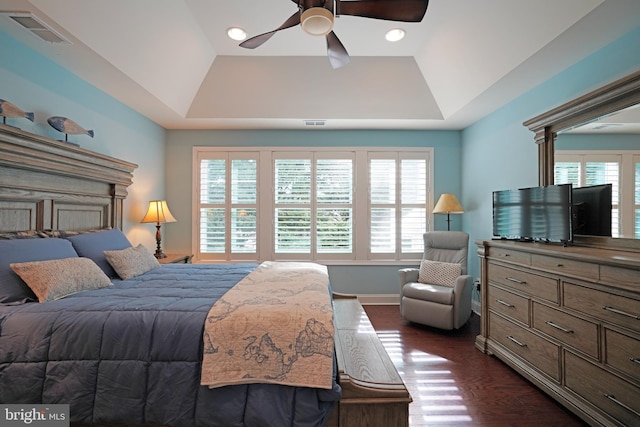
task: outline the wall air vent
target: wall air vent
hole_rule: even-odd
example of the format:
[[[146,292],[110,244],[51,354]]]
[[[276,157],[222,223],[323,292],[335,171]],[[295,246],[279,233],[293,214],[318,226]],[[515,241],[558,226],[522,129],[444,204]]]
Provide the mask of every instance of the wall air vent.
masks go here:
[[[29,12],[1,12],[0,15],[6,16],[42,40],[52,43],[63,43],[70,44],[70,41],[34,15]]]
[[[326,124],[326,120],[304,120],[304,124],[307,126],[323,126]]]

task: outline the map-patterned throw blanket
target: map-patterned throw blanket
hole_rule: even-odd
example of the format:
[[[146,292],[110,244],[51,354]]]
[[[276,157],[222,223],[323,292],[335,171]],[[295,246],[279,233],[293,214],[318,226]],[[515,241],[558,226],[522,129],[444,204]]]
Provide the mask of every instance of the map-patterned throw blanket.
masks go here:
[[[212,388],[236,384],[267,383],[328,389],[332,389],[334,341],[333,311],[331,305],[327,267],[318,264],[298,262],[264,262],[231,289],[211,307],[205,323],[204,344],[201,384]]]

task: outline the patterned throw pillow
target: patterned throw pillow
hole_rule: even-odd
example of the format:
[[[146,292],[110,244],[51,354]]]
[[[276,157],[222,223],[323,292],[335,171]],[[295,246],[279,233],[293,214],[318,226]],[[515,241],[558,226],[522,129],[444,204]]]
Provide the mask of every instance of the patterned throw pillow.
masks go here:
[[[53,238],[23,238],[25,239],[0,240],[0,305],[5,304],[15,305],[30,302],[37,301],[37,297],[18,275],[11,268],[9,264],[69,258],[78,256],[71,243],[63,239]]]
[[[63,259],[16,263],[10,264],[11,269],[25,282],[38,298],[39,302],[52,301],[65,297],[78,292],[106,287],[111,285],[111,281],[93,261],[87,258],[76,257]]]
[[[108,251],[103,251],[107,260],[116,272],[120,278],[124,280],[138,276],[160,266],[158,260],[140,243],[136,248],[132,247],[120,250]]]
[[[425,283],[444,286],[453,287],[457,278],[461,275],[461,265],[457,263],[450,263],[426,260],[422,260],[420,268],[418,281],[421,283]]]

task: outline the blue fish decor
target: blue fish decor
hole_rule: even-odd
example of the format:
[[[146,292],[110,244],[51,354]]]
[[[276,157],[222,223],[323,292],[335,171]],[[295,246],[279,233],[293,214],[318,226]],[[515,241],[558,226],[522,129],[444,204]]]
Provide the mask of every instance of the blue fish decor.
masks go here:
[[[26,112],[21,109],[15,105],[3,99],[0,99],[0,114],[3,118],[3,124],[6,124],[6,118],[25,118],[33,122],[34,120],[34,113],[30,112]]]
[[[68,142],[68,134],[77,135],[87,135],[93,138],[94,136],[94,131],[85,129],[72,120],[65,117],[57,116],[52,116],[47,119],[48,124],[58,131],[65,134],[65,142]]]

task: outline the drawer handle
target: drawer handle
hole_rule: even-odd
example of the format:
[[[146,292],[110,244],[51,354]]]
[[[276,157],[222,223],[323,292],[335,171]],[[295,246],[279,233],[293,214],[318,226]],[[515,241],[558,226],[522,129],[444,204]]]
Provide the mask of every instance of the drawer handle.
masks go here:
[[[521,347],[527,347],[527,345],[519,341],[515,338],[512,336],[507,336],[507,338],[516,344]]]
[[[513,309],[514,305],[508,303],[502,300],[498,299],[496,299],[496,303],[497,302],[502,305]]]
[[[571,334],[575,332],[573,330],[567,329],[551,321],[546,321],[545,323],[550,326],[559,330],[566,333]]]
[[[628,313],[624,311],[608,306],[604,306],[603,309],[614,313],[629,317],[638,320],[640,320],[640,316]]]
[[[640,364],[640,357],[630,357],[629,360],[637,364]]]
[[[614,395],[606,394],[605,392],[604,396],[608,398],[611,401],[615,403],[628,411],[632,413],[637,417],[640,417],[640,412],[636,411],[627,405],[623,403],[616,399]]]
[[[506,280],[519,284],[523,285],[527,283],[526,281],[522,281],[516,278],[510,277],[506,277]]]
[[[555,266],[559,268],[565,267],[564,266],[564,265],[560,263],[559,263]]]

